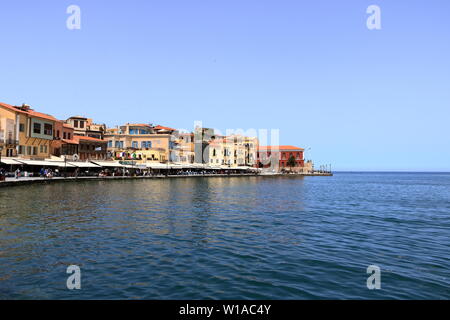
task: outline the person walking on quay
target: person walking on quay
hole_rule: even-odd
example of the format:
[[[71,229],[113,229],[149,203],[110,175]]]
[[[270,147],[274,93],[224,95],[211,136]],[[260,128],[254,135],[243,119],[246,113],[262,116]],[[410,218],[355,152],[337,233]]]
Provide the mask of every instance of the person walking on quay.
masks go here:
[[[6,173],[5,169],[1,168],[0,169],[0,181],[4,181],[6,177]]]
[[[20,170],[18,167],[15,172],[15,179],[18,179],[20,176]]]

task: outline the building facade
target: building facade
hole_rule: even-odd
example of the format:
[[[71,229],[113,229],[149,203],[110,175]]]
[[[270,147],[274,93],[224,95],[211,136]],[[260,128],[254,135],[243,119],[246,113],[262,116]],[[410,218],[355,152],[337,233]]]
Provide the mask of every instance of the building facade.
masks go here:
[[[21,113],[16,108],[8,104],[0,103],[0,155],[4,157],[13,157],[17,156],[17,151],[19,144],[19,134],[17,124],[19,120],[18,114]]]
[[[1,116],[0,122],[2,126],[3,146],[2,156],[4,152],[6,156],[18,156],[29,159],[42,159],[49,158],[51,154],[51,146],[54,136],[54,130],[55,124],[58,120],[50,115],[34,111],[30,106],[24,104],[21,106],[13,106],[4,103],[0,104]]]
[[[83,161],[94,160],[107,160],[108,157],[107,152],[107,141],[99,139],[86,136],[75,136],[74,139],[78,144],[78,153],[77,153],[79,160]]]
[[[208,148],[209,148],[209,165],[225,165],[230,167],[247,166],[255,166],[256,162],[255,160],[257,154],[258,138],[248,137],[242,135],[222,136],[217,135],[210,140]]]
[[[179,162],[183,164],[191,164],[195,162],[195,155],[194,138],[194,134],[192,133],[181,133],[178,137],[178,154]]]
[[[104,135],[106,130],[106,125],[102,124],[95,124],[92,119],[86,117],[80,116],[74,116],[67,119],[65,122],[74,128],[74,135],[81,136],[85,136],[100,139],[100,140],[104,139]]]
[[[257,159],[259,168],[269,168],[278,172],[285,171],[289,171],[302,172],[305,166],[304,157],[304,149],[299,147],[291,146],[263,146],[258,148]],[[291,162],[291,157],[292,158],[292,164]],[[293,164],[293,166],[289,165]]]
[[[178,145],[175,131],[167,130],[171,128],[158,126],[154,127],[149,124],[128,124],[114,128],[108,128],[105,133],[105,139],[108,144],[108,150],[113,156],[120,157],[126,156],[129,154],[140,154],[147,159],[158,159],[154,161],[165,162],[169,161],[177,163],[178,157]]]
[[[78,150],[79,142],[74,139],[74,128],[69,125],[63,121],[59,120],[55,122],[54,139],[51,144],[51,154],[58,157],[64,156],[71,160],[72,160],[74,155],[78,154]]]

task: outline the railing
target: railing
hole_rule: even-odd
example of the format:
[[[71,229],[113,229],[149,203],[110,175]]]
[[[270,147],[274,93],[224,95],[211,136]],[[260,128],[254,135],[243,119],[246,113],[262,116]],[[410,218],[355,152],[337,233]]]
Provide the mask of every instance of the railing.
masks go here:
[[[6,139],[5,142],[6,145],[18,145],[19,143],[19,141],[18,140],[10,139]]]

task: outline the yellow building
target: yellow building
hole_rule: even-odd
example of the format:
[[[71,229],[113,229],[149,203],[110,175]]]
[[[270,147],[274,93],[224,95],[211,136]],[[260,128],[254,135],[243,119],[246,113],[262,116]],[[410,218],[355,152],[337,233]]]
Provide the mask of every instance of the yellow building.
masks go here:
[[[178,155],[179,159],[178,163],[179,162],[183,164],[190,164],[194,163],[195,159],[194,142],[194,134],[192,133],[180,133],[177,140],[179,149]]]
[[[257,137],[246,137],[244,138],[245,150],[245,164],[248,166],[252,166],[250,167],[256,166],[257,162],[257,152],[259,144],[259,141]]]
[[[5,116],[4,134],[4,147],[6,156],[18,156],[31,159],[42,159],[49,158],[51,154],[51,143],[54,137],[54,130],[56,119],[52,116],[35,111],[26,105],[18,106],[12,106],[1,102],[0,106],[2,118]]]
[[[151,161],[167,162],[165,161],[177,162],[179,157],[178,154],[179,148],[176,142],[176,130],[170,128],[158,126],[155,127],[148,124],[127,124],[119,127],[107,129],[105,133],[105,140],[108,141],[108,151],[115,155],[118,153],[130,153],[130,154],[139,152],[143,156],[145,155],[147,159],[158,159]]]
[[[248,137],[241,135],[233,135],[224,137],[222,136],[217,136],[209,142],[209,165],[224,165],[232,167],[243,166],[254,166],[257,152],[258,140],[256,137]]]
[[[209,165],[214,166],[221,165],[225,165],[225,152],[224,137],[220,136],[215,136],[209,143],[208,150],[209,148]]]
[[[0,152],[2,157],[13,157],[17,156],[17,150],[19,143],[19,137],[18,128],[15,123],[18,123],[18,111],[12,106],[4,103],[0,103],[0,147],[1,151]]]

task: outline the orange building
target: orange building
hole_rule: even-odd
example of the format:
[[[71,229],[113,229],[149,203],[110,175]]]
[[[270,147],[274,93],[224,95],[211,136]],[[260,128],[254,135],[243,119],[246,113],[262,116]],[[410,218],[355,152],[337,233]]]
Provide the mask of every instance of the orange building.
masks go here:
[[[90,160],[107,160],[107,141],[91,137],[85,136],[77,136],[77,135],[73,137],[75,141],[78,142],[78,152],[79,160],[85,161]]]
[[[74,139],[74,128],[68,124],[60,120],[55,122],[54,139],[52,142],[51,147],[52,151],[52,155],[59,157],[64,155],[65,156],[71,156],[78,153],[78,148],[79,142]]]

